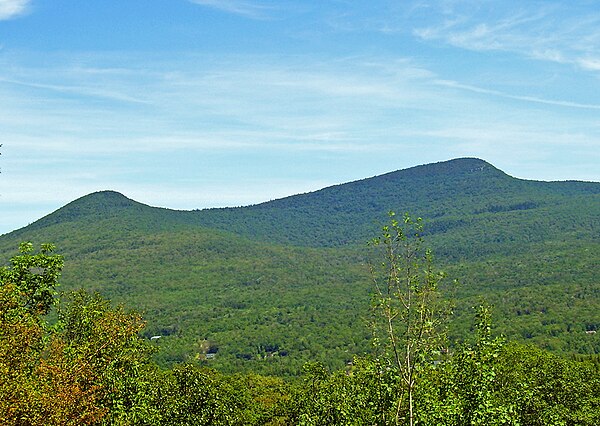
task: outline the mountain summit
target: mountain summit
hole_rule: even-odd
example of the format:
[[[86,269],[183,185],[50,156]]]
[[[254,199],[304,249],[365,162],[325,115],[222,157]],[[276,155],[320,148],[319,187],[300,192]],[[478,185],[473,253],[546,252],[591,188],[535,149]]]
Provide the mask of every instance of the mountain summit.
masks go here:
[[[455,176],[482,173],[494,173],[508,176],[498,169],[489,163],[479,158],[459,158],[446,161],[417,166],[389,173],[390,174],[399,174],[407,176],[442,176],[451,177]]]
[[[150,207],[130,199],[116,191],[107,190],[92,193],[84,196],[71,202],[52,213],[35,222],[24,229],[42,229],[48,226],[55,224],[74,222],[87,222],[102,218],[114,217],[127,211],[150,209]]]

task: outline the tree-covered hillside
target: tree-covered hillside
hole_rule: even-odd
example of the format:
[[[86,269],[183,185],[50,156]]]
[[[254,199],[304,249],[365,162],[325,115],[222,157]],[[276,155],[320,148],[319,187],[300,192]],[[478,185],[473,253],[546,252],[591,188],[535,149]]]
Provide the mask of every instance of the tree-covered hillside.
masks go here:
[[[305,363],[299,376],[286,380],[258,375],[254,372],[223,374],[189,361],[167,368],[158,367],[149,356],[159,348],[143,335],[145,324],[138,312],[114,305],[100,295],[81,290],[57,296],[54,291],[65,261],[50,244],[43,244],[37,252],[31,243],[22,243],[7,267],[0,268],[0,423],[10,425],[257,425],[429,425],[433,426],[494,425],[597,425],[600,418],[600,372],[598,358],[561,357],[532,346],[505,343],[505,339],[493,336],[490,308],[483,303],[474,310],[474,329],[465,343],[448,341],[444,326],[450,313],[448,301],[441,295],[439,284],[444,277],[432,263],[431,253],[422,244],[420,219],[399,221],[391,214],[390,221],[370,245],[380,253],[371,271],[373,294],[370,310],[372,351],[364,356],[355,356],[342,367],[332,371],[322,362],[311,360]],[[55,315],[54,321],[47,322],[48,311]],[[206,356],[218,353],[211,349]]]
[[[293,196],[249,207],[208,210],[190,213],[184,216],[188,222],[228,230],[259,240],[314,247],[362,244],[378,230],[379,224],[385,220],[388,211],[408,212],[425,219],[428,233],[446,244],[451,240],[453,248],[446,254],[456,256],[459,249],[470,256],[495,250],[506,245],[515,248],[510,242],[526,243],[551,239],[564,232],[580,232],[588,236],[599,233],[596,221],[600,212],[600,184],[584,182],[540,182],[512,178],[483,160],[466,158],[406,169],[371,178],[327,188],[311,193]],[[457,235],[465,235],[468,242],[455,239]]]
[[[424,218],[426,240],[450,279],[459,279],[461,284],[446,291],[456,302],[456,314],[450,332],[457,341],[469,333],[471,308],[483,297],[495,306],[499,330],[510,337],[531,342],[559,352],[600,353],[600,334],[588,333],[600,328],[597,316],[600,288],[596,272],[600,265],[600,183],[575,182],[539,182],[514,179],[480,159],[460,159],[405,170],[249,207],[192,211],[176,211],[145,206],[112,191],[90,194],[24,228],[0,237],[0,256],[10,259],[21,241],[54,242],[66,260],[61,289],[67,290],[84,287],[143,311],[148,323],[145,337],[162,336],[152,342],[165,348],[158,356],[164,364],[192,359],[226,370],[251,370],[284,375],[296,375],[305,361],[320,360],[337,369],[355,355],[369,350],[369,334],[363,319],[369,305],[368,239],[377,233],[389,209]]]

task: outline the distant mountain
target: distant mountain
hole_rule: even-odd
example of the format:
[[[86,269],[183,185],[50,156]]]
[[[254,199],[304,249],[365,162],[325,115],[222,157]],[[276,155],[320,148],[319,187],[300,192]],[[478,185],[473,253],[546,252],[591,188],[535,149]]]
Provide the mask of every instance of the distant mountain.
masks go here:
[[[521,180],[509,176],[483,160],[464,158],[429,165],[419,166],[358,181],[330,187],[311,193],[293,196],[253,206],[231,209],[217,209],[191,213],[185,218],[191,223],[230,231],[258,240],[314,247],[362,244],[377,231],[388,211],[405,212],[425,218],[429,234],[444,234],[452,231],[464,234],[472,233],[481,226],[487,230],[482,234],[475,232],[469,246],[480,240],[486,246],[489,242],[489,226],[502,226],[502,230],[493,231],[494,244],[498,240],[521,240],[523,232],[530,238],[540,241],[565,231],[565,226],[578,228],[580,224],[562,223],[560,219],[577,205],[587,211],[582,220],[586,221],[590,214],[599,211],[600,183],[574,182],[541,182]],[[532,212],[539,213],[545,218],[540,222]]]
[[[7,260],[21,241],[54,242],[67,259],[62,284],[65,290],[80,287],[99,291],[115,300],[146,311],[149,335],[163,334],[161,359],[165,363],[195,358],[227,370],[250,369],[277,374],[296,374],[304,361],[317,358],[334,367],[342,365],[352,354],[368,350],[368,332],[359,318],[368,314],[369,280],[365,264],[366,241],[377,234],[389,210],[425,218],[427,241],[450,276],[462,282],[452,293],[457,301],[456,320],[451,330],[455,336],[464,336],[469,330],[470,308],[481,296],[496,304],[497,322],[501,331],[511,338],[528,340],[556,351],[600,352],[600,333],[587,335],[584,331],[600,329],[597,311],[600,305],[600,182],[540,182],[513,178],[483,160],[467,158],[420,166],[247,207],[184,211],[150,207],[112,191],[95,192],[72,202],[27,227],[0,237],[0,255]],[[214,359],[204,361],[208,347],[218,351]]]
[[[494,232],[494,244],[506,240],[522,240],[525,233],[528,240],[542,241],[574,228],[579,229],[583,223],[562,223],[561,218],[577,205],[582,214],[583,222],[599,208],[600,183],[580,182],[545,182],[521,180],[509,176],[483,160],[471,158],[463,158],[444,162],[415,167],[349,183],[334,186],[310,193],[292,196],[252,206],[191,211],[176,211],[149,207],[131,200],[116,192],[108,191],[91,194],[69,204],[25,229],[42,229],[52,223],[104,220],[108,217],[118,216],[122,219],[136,217],[135,226],[151,229],[160,229],[171,226],[198,226],[226,231],[255,240],[312,247],[331,247],[362,244],[376,232],[390,209],[426,219],[428,234],[439,235],[455,232],[466,233],[479,229],[479,224],[486,229],[485,235],[472,235],[486,245],[489,241],[489,225],[502,226],[501,232]]]

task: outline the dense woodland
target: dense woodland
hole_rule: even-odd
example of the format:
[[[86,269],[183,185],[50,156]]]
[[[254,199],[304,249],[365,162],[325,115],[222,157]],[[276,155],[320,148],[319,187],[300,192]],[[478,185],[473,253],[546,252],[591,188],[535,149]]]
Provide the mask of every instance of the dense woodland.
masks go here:
[[[355,356],[370,352],[370,336],[366,326],[371,290],[368,265],[373,254],[365,243],[378,232],[390,209],[424,219],[424,237],[435,254],[437,265],[449,275],[444,292],[456,305],[448,333],[452,342],[465,342],[472,334],[472,309],[483,298],[494,306],[497,331],[512,341],[531,343],[558,354],[599,355],[600,334],[586,333],[600,329],[597,313],[600,288],[596,272],[600,265],[600,184],[583,182],[539,182],[514,179],[480,159],[461,159],[409,169],[249,207],[195,211],[177,211],[150,207],[109,191],[91,194],[73,202],[26,227],[0,237],[0,256],[8,260],[22,241],[53,242],[66,260],[60,291],[84,289],[140,311],[148,322],[143,337],[163,336],[152,343],[160,348],[154,359],[164,367],[183,362],[192,362],[230,373],[242,371],[296,378],[306,362],[321,362],[332,370],[341,369]]]
[[[469,341],[449,348],[443,325],[452,309],[440,296],[438,285],[445,275],[433,270],[429,251],[423,254],[395,220],[374,243],[385,246],[383,262],[372,267],[374,290],[371,305],[372,353],[354,357],[344,368],[332,371],[319,361],[305,363],[300,376],[288,380],[249,373],[225,374],[190,363],[181,363],[165,370],[152,361],[152,354],[159,349],[142,336],[145,323],[139,313],[112,306],[108,300],[82,290],[57,297],[55,289],[63,266],[63,257],[53,253],[54,247],[46,243],[37,254],[30,243],[21,243],[20,254],[11,258],[11,266],[0,269],[0,423],[26,425],[134,424],[139,425],[332,425],[378,424],[383,425],[594,425],[600,421],[600,366],[592,361],[555,355],[534,346],[511,343],[492,335],[490,308],[481,304],[474,313],[474,333]],[[50,322],[48,314],[54,309],[55,319]]]
[[[600,349],[600,323],[597,314],[600,291],[600,184],[581,182],[538,182],[515,179],[479,159],[462,159],[409,169],[255,206],[185,212],[150,207],[109,191],[88,195],[22,229],[0,237],[0,254],[8,261],[1,273],[1,424],[472,424],[569,425],[600,424],[598,356]],[[430,295],[423,309],[405,315],[382,290],[391,270],[406,275],[407,265],[382,249],[394,242],[409,248],[423,239],[433,252],[417,250],[415,291]],[[422,327],[424,338],[401,348],[386,329],[386,315],[405,322],[415,312],[437,314]],[[424,218],[413,222],[385,217],[391,209]],[[410,352],[412,371],[399,361]],[[55,243],[61,256],[54,253],[48,241]],[[418,225],[418,232],[404,232]]]

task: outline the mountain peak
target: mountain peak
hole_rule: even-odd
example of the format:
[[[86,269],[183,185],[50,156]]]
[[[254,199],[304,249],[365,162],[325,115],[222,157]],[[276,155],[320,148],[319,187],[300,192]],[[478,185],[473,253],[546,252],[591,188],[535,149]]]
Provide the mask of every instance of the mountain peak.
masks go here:
[[[39,220],[30,226],[41,227],[56,223],[77,221],[82,218],[88,220],[100,216],[105,217],[117,214],[122,211],[128,209],[143,206],[144,205],[128,198],[124,195],[118,192],[110,190],[103,190],[83,196],[69,203]]]
[[[94,200],[94,202],[98,202],[103,200],[109,202],[113,201],[116,202],[122,202],[127,200],[130,202],[134,202],[121,193],[113,190],[100,190],[102,191],[97,191],[86,195],[74,201],[77,202],[83,200]]]
[[[135,201],[128,198],[124,195],[118,192],[110,190],[102,190],[83,196],[64,206],[63,209],[78,210],[88,211],[92,210],[105,212],[124,208],[140,204]]]
[[[484,172],[505,175],[506,174],[489,163],[481,159],[477,158],[465,157],[434,163],[416,166],[392,173],[401,173],[410,176],[451,176],[471,174]]]

